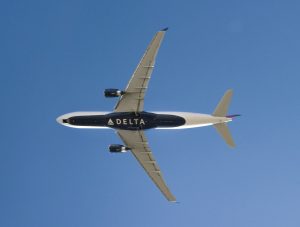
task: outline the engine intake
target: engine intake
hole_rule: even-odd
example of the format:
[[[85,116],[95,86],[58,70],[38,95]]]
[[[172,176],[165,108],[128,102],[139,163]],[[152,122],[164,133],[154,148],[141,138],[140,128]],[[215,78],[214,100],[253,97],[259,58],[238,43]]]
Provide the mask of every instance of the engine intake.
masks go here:
[[[104,93],[105,97],[118,97],[123,95],[124,93],[125,95],[125,92],[118,89],[115,89],[111,88],[109,89],[105,89]]]
[[[109,151],[113,153],[118,153],[122,152],[123,153],[129,151],[127,150],[131,150],[127,147],[122,145],[117,144],[113,144],[109,146]]]

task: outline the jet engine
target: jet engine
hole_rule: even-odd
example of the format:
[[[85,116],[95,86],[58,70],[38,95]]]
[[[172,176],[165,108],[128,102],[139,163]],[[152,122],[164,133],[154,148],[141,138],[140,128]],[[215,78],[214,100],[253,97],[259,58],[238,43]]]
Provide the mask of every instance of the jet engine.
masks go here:
[[[105,89],[104,93],[105,97],[118,97],[123,95],[124,93],[125,95],[125,92],[118,89],[114,89],[110,88],[112,89]]]
[[[122,145],[117,144],[113,144],[109,146],[109,151],[113,153],[118,153],[122,152],[123,153],[129,151],[127,150],[131,150],[127,147]]]

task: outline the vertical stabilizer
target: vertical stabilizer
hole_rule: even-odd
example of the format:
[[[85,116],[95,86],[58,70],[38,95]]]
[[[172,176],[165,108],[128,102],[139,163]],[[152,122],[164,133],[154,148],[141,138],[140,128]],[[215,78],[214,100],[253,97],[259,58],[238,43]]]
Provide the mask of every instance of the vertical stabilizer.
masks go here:
[[[214,116],[221,117],[225,117],[227,114],[229,105],[232,97],[233,92],[230,88],[229,90],[227,90],[219,103],[216,108],[212,115]]]

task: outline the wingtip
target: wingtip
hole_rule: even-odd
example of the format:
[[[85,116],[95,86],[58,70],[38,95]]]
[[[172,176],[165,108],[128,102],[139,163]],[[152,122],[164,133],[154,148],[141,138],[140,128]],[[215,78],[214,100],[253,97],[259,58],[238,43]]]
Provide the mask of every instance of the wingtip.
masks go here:
[[[179,203],[174,196],[173,197],[168,199],[169,202],[174,203]]]
[[[178,201],[174,200],[169,200],[170,203],[176,203],[174,204],[179,203]]]
[[[166,31],[170,28],[166,27],[160,30],[161,31]]]
[[[234,149],[235,147],[236,149],[236,145],[234,144],[228,144],[230,148]]]
[[[228,93],[233,94],[233,89],[229,89],[225,92]]]

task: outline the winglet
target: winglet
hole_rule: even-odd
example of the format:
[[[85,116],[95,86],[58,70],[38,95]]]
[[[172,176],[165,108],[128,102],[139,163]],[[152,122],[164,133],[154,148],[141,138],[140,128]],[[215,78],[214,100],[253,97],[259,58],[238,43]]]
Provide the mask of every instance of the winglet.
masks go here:
[[[170,28],[167,27],[160,30],[161,31],[166,31]]]

